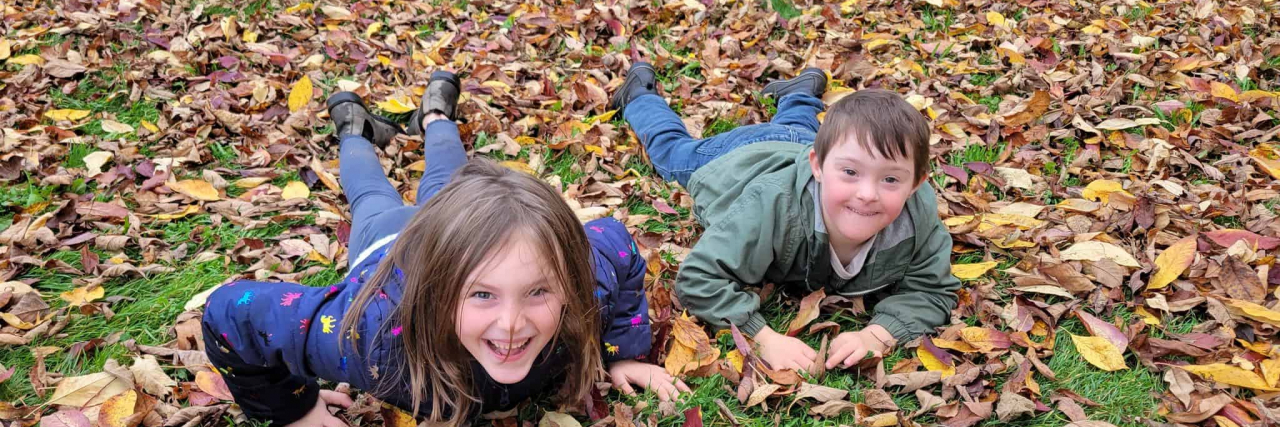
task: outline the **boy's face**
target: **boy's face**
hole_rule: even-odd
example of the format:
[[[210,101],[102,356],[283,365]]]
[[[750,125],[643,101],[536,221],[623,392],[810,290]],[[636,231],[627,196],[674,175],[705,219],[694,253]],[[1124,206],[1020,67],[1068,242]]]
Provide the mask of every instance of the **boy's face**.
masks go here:
[[[825,161],[820,163],[814,150],[810,152],[810,163],[814,177],[821,184],[820,199],[823,217],[832,244],[838,251],[848,249],[869,239],[897,218],[901,212],[907,200],[919,186],[920,182],[914,182],[914,167],[908,155],[894,159],[883,158],[873,149],[868,151],[851,134],[833,147],[827,155]]]

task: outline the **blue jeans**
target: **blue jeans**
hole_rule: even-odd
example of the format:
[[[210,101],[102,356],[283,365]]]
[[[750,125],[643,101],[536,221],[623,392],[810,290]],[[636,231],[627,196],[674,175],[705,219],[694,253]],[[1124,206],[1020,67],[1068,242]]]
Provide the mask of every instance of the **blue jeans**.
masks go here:
[[[624,118],[639,138],[657,172],[667,181],[676,181],[684,187],[697,169],[734,149],[757,142],[776,141],[810,144],[814,142],[819,126],[817,114],[825,109],[821,100],[810,95],[796,93],[782,97],[777,104],[777,112],[769,123],[744,126],[705,139],[694,139],[689,133],[678,115],[658,95],[643,95],[629,102],[624,110]]]
[[[440,119],[429,124],[424,133],[424,150],[425,170],[418,187],[415,206],[407,206],[400,195],[385,176],[374,147],[368,140],[358,135],[350,135],[343,137],[340,143],[340,177],[342,189],[351,206],[352,224],[348,250],[352,262],[372,244],[383,238],[399,232],[419,208],[445,185],[456,171],[468,161],[455,122]]]

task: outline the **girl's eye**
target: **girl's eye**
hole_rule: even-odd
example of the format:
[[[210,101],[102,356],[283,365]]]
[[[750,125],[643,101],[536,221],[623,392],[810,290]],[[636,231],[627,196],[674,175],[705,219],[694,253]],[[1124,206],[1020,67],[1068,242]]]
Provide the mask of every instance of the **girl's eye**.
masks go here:
[[[479,291],[472,293],[471,297],[484,300],[492,299],[494,297],[491,293],[483,291]]]
[[[543,288],[539,288],[530,292],[530,296],[537,297],[546,295],[550,292],[547,289]]]

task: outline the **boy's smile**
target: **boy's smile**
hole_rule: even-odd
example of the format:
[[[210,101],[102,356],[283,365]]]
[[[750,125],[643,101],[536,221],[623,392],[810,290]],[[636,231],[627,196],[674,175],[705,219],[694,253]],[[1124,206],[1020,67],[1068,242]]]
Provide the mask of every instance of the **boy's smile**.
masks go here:
[[[824,162],[820,163],[815,152],[810,151],[810,164],[814,177],[820,184],[820,200],[822,216],[831,244],[843,264],[847,264],[858,246],[872,237],[891,223],[899,216],[907,200],[919,186],[920,182],[912,182],[915,175],[913,165],[909,157],[886,158],[875,150],[870,150],[851,135],[832,148]]]

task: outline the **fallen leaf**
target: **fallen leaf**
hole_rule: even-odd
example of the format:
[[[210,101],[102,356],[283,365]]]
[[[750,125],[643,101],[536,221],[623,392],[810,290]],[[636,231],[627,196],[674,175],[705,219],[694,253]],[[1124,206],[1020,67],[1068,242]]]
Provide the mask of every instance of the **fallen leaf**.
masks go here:
[[[1073,312],[1084,324],[1089,333],[1095,336],[1104,338],[1122,353],[1128,348],[1129,341],[1127,336],[1116,326],[1100,319],[1082,310],[1077,309]]]
[[[92,112],[88,110],[62,109],[45,111],[44,117],[56,121],[74,121],[82,119],[88,116]]]
[[[1113,244],[1097,241],[1088,241],[1078,243],[1061,252],[1062,259],[1067,260],[1080,260],[1097,261],[1103,258],[1107,258],[1122,266],[1137,268],[1141,267],[1137,260],[1130,254],[1119,247]]]
[[[389,113],[396,114],[400,114],[412,112],[418,110],[417,106],[411,97],[401,94],[388,97],[385,100],[374,103],[378,108]]]
[[[1260,144],[1249,152],[1249,157],[1253,160],[1275,179],[1280,179],[1280,150],[1271,145],[1265,144]]]
[[[826,296],[825,292],[822,288],[802,298],[797,316],[789,324],[787,336],[795,336],[811,322],[819,317],[819,304]]]
[[[1115,181],[1102,179],[1090,182],[1082,192],[1082,197],[1088,200],[1099,201],[1104,204],[1108,204],[1110,194],[1114,193],[1118,193],[1133,197],[1133,195],[1124,190],[1121,183]]]
[[[101,173],[104,165],[114,157],[113,153],[105,151],[96,151],[85,156],[83,159],[89,176],[95,176]]]
[[[222,377],[219,373],[212,371],[201,371],[196,374],[195,383],[202,391],[222,400],[232,400],[233,398]]]
[[[1234,88],[1221,82],[1214,81],[1210,83],[1210,87],[1212,96],[1230,100],[1234,102],[1239,102],[1238,94]]]
[[[288,97],[288,107],[290,112],[297,112],[309,104],[313,96],[313,86],[311,81],[308,76],[304,75],[292,85]]]
[[[1001,393],[995,409],[998,419],[1002,422],[1007,422],[1017,418],[1029,415],[1033,415],[1036,407],[1036,403],[1029,399],[1016,393],[1007,393]]]
[[[921,339],[921,345],[917,347],[916,352],[917,356],[925,368],[930,371],[936,371],[941,372],[943,380],[955,374],[955,367],[950,355],[933,344],[933,338],[926,336]]]
[[[103,131],[110,133],[120,134],[131,133],[136,130],[133,126],[113,120],[106,119],[99,122]]]
[[[131,389],[130,385],[122,379],[106,372],[99,372],[91,374],[66,378],[59,382],[52,396],[45,404],[52,405],[60,405],[74,407],[96,406],[117,395]]]
[[[838,400],[823,403],[809,408],[809,413],[813,415],[819,415],[828,418],[832,418],[837,417],[844,413],[856,410],[857,405],[851,402]]]
[[[1196,254],[1196,234],[1178,240],[1167,248],[1155,258],[1156,272],[1149,281],[1147,289],[1151,290],[1164,288],[1182,274],[1194,261]]]
[[[1280,312],[1275,311],[1254,303],[1247,301],[1228,298],[1222,301],[1231,314],[1248,318],[1257,321],[1280,327]]]
[[[99,411],[98,419],[100,427],[127,427],[125,420],[134,413],[134,408],[138,399],[138,393],[133,390],[128,390],[107,400],[102,406]]]
[[[40,427],[91,427],[91,423],[87,416],[79,410],[75,409],[63,409],[55,413],[42,417],[40,421]]]
[[[567,414],[556,412],[547,412],[538,423],[538,427],[581,427],[581,424],[574,417]]]
[[[982,276],[988,271],[998,265],[999,261],[988,261],[968,264],[951,264],[952,275],[962,280],[972,280]]]
[[[1270,250],[1280,246],[1280,238],[1259,235],[1250,231],[1237,229],[1224,229],[1203,233],[1206,237],[1223,247],[1231,247],[1237,242],[1242,240],[1247,242],[1252,247],[1264,250]]]
[[[287,200],[297,198],[305,199],[309,197],[310,193],[309,189],[306,184],[300,181],[290,181],[284,188],[281,195],[282,199]]]
[[[89,285],[76,288],[70,291],[62,292],[59,297],[73,307],[78,307],[105,297],[105,291],[102,286],[94,285]]]
[[[204,201],[217,201],[221,199],[218,190],[215,189],[213,185],[206,181],[195,179],[189,179],[180,181],[168,183],[167,186],[171,189],[194,199]]]
[[[1280,389],[1269,386],[1262,377],[1252,371],[1242,369],[1233,365],[1222,363],[1215,363],[1204,365],[1191,365],[1177,366],[1177,368],[1182,369],[1189,373],[1197,375],[1205,379],[1231,385],[1264,391],[1280,391]]]
[[[1232,298],[1248,301],[1264,301],[1267,289],[1253,269],[1243,262],[1233,256],[1228,256],[1224,259],[1219,279],[1220,287]]]
[[[743,408],[750,408],[761,404],[771,395],[782,386],[775,384],[762,384],[764,385],[757,386],[748,399]]]
[[[149,394],[162,398],[168,395],[172,387],[177,386],[177,382],[175,381],[165,373],[154,356],[150,355],[144,355],[139,357],[135,357],[133,364],[129,367],[129,371],[133,374],[135,382],[144,391]]]
[[[1071,333],[1071,337],[1076,349],[1086,361],[1098,368],[1108,371],[1114,371],[1127,369],[1123,356],[1120,350],[1105,338],[1093,336],[1079,336]]]

